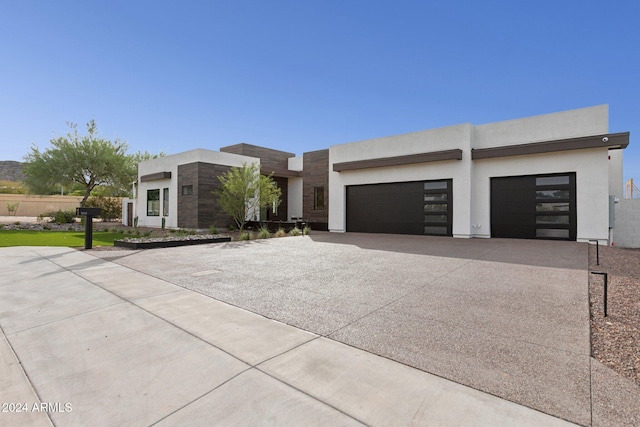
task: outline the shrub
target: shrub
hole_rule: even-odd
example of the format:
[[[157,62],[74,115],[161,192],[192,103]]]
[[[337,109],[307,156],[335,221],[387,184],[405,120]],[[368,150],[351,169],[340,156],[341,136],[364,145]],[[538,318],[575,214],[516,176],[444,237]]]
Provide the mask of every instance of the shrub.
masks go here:
[[[284,229],[279,227],[275,234],[275,237],[285,237],[286,235],[286,233]]]
[[[267,227],[263,226],[258,231],[257,238],[260,239],[267,239],[271,237],[271,233],[269,231]]]
[[[88,199],[86,205],[88,207],[100,208],[101,210],[100,218],[104,221],[112,221],[116,219],[121,217],[122,211],[121,198],[99,196],[95,196]]]
[[[301,230],[299,228],[295,227],[289,231],[289,235],[292,236],[299,236],[301,234]]]
[[[214,235],[217,234],[218,234],[218,230],[216,226],[214,225],[210,225],[209,228],[209,233]]]
[[[252,238],[252,236],[250,232],[243,232],[239,234],[238,239],[239,240],[243,241],[246,240],[251,240]]]
[[[59,211],[54,211],[38,215],[38,221],[41,222],[43,218],[48,217],[50,222],[58,224],[65,224],[74,223],[76,218],[75,212],[70,210],[66,211],[58,210]]]
[[[311,233],[311,228],[309,226],[305,226],[303,230],[303,234],[306,235],[310,235]]]

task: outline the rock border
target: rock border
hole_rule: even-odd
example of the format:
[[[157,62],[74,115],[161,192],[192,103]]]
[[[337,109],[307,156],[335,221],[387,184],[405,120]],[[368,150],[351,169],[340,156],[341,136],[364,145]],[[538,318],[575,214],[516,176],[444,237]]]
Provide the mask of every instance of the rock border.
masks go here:
[[[172,240],[138,242],[121,240],[114,240],[114,247],[121,247],[129,249],[148,249],[161,248],[176,247],[203,244],[230,242],[232,237],[216,237],[216,238]]]

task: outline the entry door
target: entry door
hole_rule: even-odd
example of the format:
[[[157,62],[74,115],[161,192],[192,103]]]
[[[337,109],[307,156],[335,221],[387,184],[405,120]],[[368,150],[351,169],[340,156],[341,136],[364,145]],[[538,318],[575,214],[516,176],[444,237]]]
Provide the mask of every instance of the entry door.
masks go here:
[[[511,177],[497,177],[491,179],[491,236],[507,238],[546,239],[576,240],[577,221],[576,208],[575,173],[564,173],[566,174],[538,175]]]

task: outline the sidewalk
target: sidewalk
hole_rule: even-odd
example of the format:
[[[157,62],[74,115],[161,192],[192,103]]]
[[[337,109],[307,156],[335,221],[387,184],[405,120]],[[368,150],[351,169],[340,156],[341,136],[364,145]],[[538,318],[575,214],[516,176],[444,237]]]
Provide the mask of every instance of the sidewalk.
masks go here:
[[[25,247],[0,249],[4,267],[0,285],[0,359],[0,386],[3,404],[20,403],[25,412],[0,412],[0,425],[242,425],[572,425],[567,422],[407,366],[248,312],[130,269],[69,248]]]

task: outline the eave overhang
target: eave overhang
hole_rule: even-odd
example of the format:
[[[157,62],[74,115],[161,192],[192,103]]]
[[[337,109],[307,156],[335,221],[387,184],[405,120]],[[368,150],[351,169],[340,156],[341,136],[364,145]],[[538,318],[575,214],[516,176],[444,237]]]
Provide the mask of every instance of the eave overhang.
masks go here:
[[[283,169],[278,169],[268,168],[262,167],[260,171],[261,175],[268,175],[266,176],[273,174],[273,176],[280,177],[301,177],[302,173],[298,171],[287,170]]]
[[[630,132],[623,132],[621,133],[596,135],[592,136],[565,139],[515,145],[477,149],[472,149],[471,154],[472,160],[536,154],[573,150],[582,149],[603,148],[614,149],[623,149],[628,147]]]
[[[388,157],[338,163],[333,163],[333,171],[339,172],[362,169],[384,167],[404,165],[439,161],[450,160],[462,160],[462,149],[448,150],[400,156]]]
[[[141,176],[140,178],[140,182],[146,182],[165,179],[170,179],[172,175],[171,172],[157,172],[159,173],[155,173]]]

